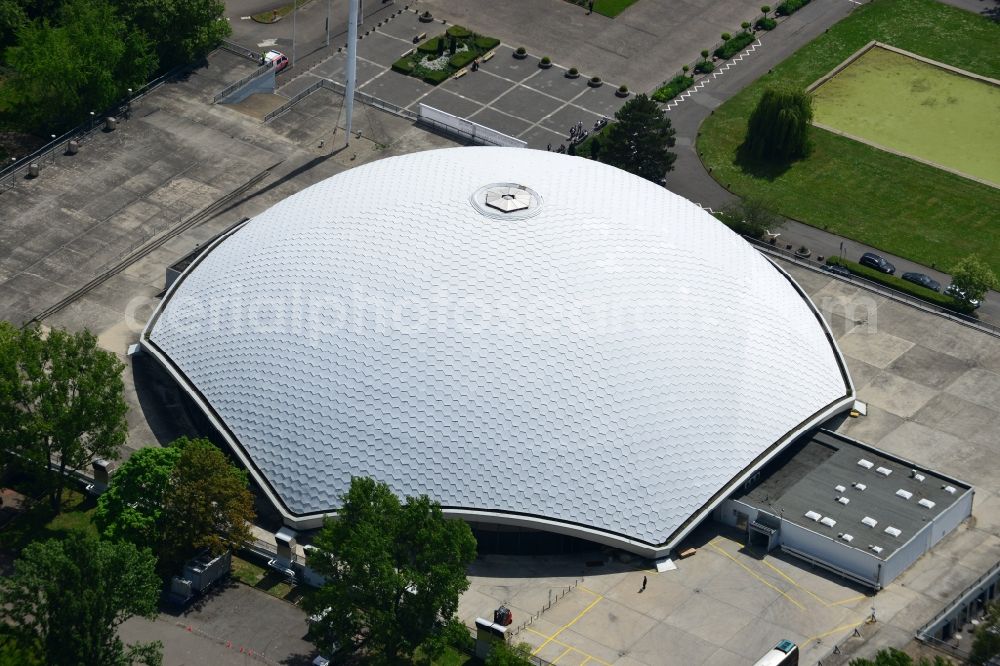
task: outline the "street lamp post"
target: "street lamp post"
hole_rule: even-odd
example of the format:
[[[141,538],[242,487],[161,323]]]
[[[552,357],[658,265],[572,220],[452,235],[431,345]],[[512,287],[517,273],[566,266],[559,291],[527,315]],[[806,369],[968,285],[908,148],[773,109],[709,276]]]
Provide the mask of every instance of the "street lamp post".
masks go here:
[[[294,68],[296,57],[296,27],[297,5],[297,0],[294,0],[293,5],[293,10],[292,51],[291,64]]]

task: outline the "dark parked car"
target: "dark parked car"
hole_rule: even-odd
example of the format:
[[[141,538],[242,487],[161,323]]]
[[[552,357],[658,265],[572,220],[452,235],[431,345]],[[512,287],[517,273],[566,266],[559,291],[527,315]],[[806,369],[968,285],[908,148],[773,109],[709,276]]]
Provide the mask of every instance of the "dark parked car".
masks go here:
[[[964,291],[952,284],[945,290],[945,294],[961,301],[967,301],[966,296]],[[980,307],[981,303],[979,300],[973,299],[969,299],[967,302],[975,309]]]
[[[895,271],[895,266],[879,255],[869,252],[863,254],[859,262],[861,265],[866,266],[887,274],[893,274]]]
[[[901,275],[902,279],[909,281],[936,292],[940,290],[941,284],[923,273],[908,272]]]
[[[843,266],[838,265],[834,264],[827,264],[822,267],[823,271],[824,270],[831,273],[842,276],[846,277],[850,277],[852,274],[850,270]]]

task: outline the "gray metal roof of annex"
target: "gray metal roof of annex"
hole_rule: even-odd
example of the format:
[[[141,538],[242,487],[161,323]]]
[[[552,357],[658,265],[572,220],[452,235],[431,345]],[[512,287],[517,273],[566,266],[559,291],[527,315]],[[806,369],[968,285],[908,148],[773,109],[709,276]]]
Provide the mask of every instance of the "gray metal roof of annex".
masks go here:
[[[883,550],[877,556],[885,561],[929,522],[957,502],[971,486],[910,462],[900,460],[832,432],[820,431],[803,443],[788,461],[780,464],[757,485],[739,497],[743,501],[825,536],[836,539],[845,533],[853,536],[850,546],[864,550],[875,545]],[[804,516],[810,511],[835,521],[833,527]],[[900,531],[897,536],[885,531],[890,526]],[[861,522],[866,517],[877,522],[873,526]],[[838,498],[846,499],[847,503],[838,503]],[[919,504],[924,499],[932,505]]]
[[[446,507],[535,518],[660,545],[796,429],[815,423],[854,394],[848,374],[824,324],[790,278],[698,206],[647,181],[590,160],[525,149],[453,148],[382,159],[323,181],[279,203],[216,244],[174,285],[145,331],[143,341],[161,355],[237,441],[258,480],[273,491],[288,515],[306,516],[335,510],[353,475],[369,475],[386,482],[401,495],[426,493]],[[483,204],[490,191],[524,185],[509,213]]]

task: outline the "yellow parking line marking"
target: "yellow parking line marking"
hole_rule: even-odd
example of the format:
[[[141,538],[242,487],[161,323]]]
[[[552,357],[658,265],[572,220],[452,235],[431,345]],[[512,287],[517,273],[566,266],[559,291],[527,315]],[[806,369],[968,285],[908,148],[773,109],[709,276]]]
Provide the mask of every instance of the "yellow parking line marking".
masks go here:
[[[598,603],[604,598],[599,594],[597,598],[568,623],[564,625],[551,636],[540,646],[531,654],[536,654],[558,635],[575,623],[594,607]]]
[[[840,601],[830,603],[830,606],[836,606],[850,603],[865,599],[867,598],[866,595],[856,595],[858,596],[848,598]]]
[[[549,638],[554,643],[558,645],[572,650],[586,657],[584,664],[592,660],[600,663],[605,666],[612,666],[610,663],[603,660],[570,645],[529,627],[525,627],[525,630],[545,638]]]
[[[712,548],[732,561],[749,573],[758,580],[768,587],[776,591],[800,609],[805,612],[805,607],[785,592],[771,583],[748,567],[740,562],[726,551],[712,544]]]
[[[763,558],[762,562],[771,569],[791,584],[807,593],[826,607],[830,607],[830,603],[804,586],[798,583],[776,567]]]
[[[552,661],[551,664],[555,664],[564,656],[570,652],[573,649],[568,647]]]
[[[806,642],[808,643],[825,637],[830,635],[844,630],[853,629],[860,626],[865,623],[863,621],[857,623],[845,625],[836,628],[821,634],[808,638]]]
[[[578,585],[577,588],[589,593],[593,595],[601,597],[602,595],[582,585]]]
[[[590,661],[594,658],[590,655],[586,655],[586,659],[582,662],[581,662],[580,666],[584,666]]]

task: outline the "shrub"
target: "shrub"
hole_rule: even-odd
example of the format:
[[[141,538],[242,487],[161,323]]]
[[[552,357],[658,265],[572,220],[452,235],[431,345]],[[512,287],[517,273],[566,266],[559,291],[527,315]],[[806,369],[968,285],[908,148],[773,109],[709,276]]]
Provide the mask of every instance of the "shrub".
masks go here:
[[[714,55],[720,59],[727,60],[745,49],[750,43],[754,41],[754,37],[751,33],[743,32],[728,40],[721,46],[715,50]]]
[[[451,37],[454,37],[458,39],[462,39],[467,38],[472,36],[472,32],[462,26],[457,25],[453,25],[447,29],[446,34]]]
[[[721,37],[723,41],[727,41],[731,39],[733,37],[732,36],[729,32],[725,32],[721,34]]]
[[[689,70],[690,72],[690,67],[687,65],[683,65],[682,68],[682,72],[686,74]]]
[[[462,52],[458,52],[449,59],[449,65],[454,68],[459,69],[466,66],[474,60],[477,56],[476,52],[471,50],[467,50]]]
[[[624,84],[619,86],[618,91],[620,93],[627,93],[628,91],[628,87]]]
[[[775,12],[779,15],[787,16],[790,15],[802,7],[809,3],[810,0],[784,0],[775,8]]]
[[[698,73],[711,73],[714,69],[714,65],[711,61],[704,60],[695,64],[695,71]]]
[[[703,59],[707,59],[709,55],[710,52],[706,49],[701,51],[700,54]]]
[[[760,8],[765,17],[766,17],[769,12],[771,11],[771,7],[768,5],[764,5]]]
[[[417,50],[423,53],[437,53],[438,49],[438,45],[441,40],[437,37],[433,37],[418,45]]]
[[[414,65],[412,61],[409,57],[404,57],[394,62],[391,67],[392,70],[403,74],[408,75],[412,73],[414,68]]]
[[[958,301],[949,296],[932,291],[892,275],[885,274],[854,262],[838,257],[831,257],[827,260],[827,264],[843,266],[853,273],[870,281],[875,282],[931,303],[962,314],[970,314],[974,309],[969,306]]]
[[[448,79],[451,75],[450,71],[446,69],[440,70],[427,70],[423,72],[422,79],[426,82],[432,85],[437,85]]]
[[[692,77],[684,75],[675,76],[675,77],[655,91],[651,97],[656,101],[665,103],[691,86],[694,81]]]
[[[588,84],[592,87],[598,87],[602,85],[602,79],[598,76],[594,76],[589,79]]]
[[[474,39],[474,46],[484,52],[494,49],[500,44],[500,40],[491,37],[479,36]]]
[[[745,32],[749,30],[751,26],[751,22],[745,21],[741,23],[741,29]]]
[[[578,76],[579,72],[577,68],[573,67],[572,67],[568,70],[568,74],[571,76]]]
[[[541,58],[540,63],[544,65],[548,65],[551,64],[551,59],[547,56]]]
[[[525,47],[518,47],[516,50],[516,54],[519,55],[526,55],[527,52]]]
[[[759,30],[772,30],[776,27],[777,23],[773,18],[766,17],[759,19],[756,23],[756,28]]]

